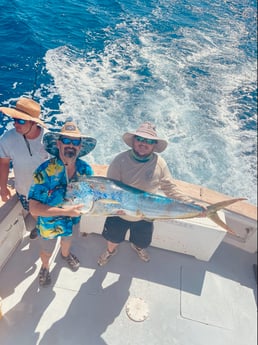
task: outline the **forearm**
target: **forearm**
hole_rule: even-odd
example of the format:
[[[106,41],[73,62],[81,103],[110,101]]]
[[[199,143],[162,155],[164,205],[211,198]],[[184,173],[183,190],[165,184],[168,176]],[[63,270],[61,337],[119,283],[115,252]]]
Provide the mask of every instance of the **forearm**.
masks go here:
[[[77,217],[81,215],[81,209],[83,205],[74,205],[65,207],[51,206],[42,203],[36,200],[32,199],[29,202],[29,210],[33,217],[39,217],[37,216],[46,217],[64,216],[73,217]]]
[[[166,196],[170,198],[179,200],[184,202],[193,203],[194,201],[193,199],[181,192],[177,185],[172,183],[172,182],[167,181],[167,183],[164,183],[163,187],[162,189]]]
[[[167,197],[180,201],[197,205],[203,208],[204,209],[206,209],[206,207],[204,203],[197,201],[193,199],[189,196],[185,194],[178,188],[176,184],[175,184],[171,181],[167,181],[167,182],[163,184],[163,191]]]
[[[160,181],[160,185],[161,189],[166,196],[170,198],[189,203],[194,203],[194,200],[190,197],[182,192],[175,182],[168,168],[167,164],[166,163],[163,167],[162,172],[162,176]]]
[[[30,213],[35,217],[40,216],[45,217],[60,216],[65,215],[64,209],[55,206],[51,206],[43,204],[35,200],[31,200],[29,201],[29,205]]]
[[[0,158],[0,189],[5,189],[7,187],[8,179],[9,172],[10,160],[9,158]]]

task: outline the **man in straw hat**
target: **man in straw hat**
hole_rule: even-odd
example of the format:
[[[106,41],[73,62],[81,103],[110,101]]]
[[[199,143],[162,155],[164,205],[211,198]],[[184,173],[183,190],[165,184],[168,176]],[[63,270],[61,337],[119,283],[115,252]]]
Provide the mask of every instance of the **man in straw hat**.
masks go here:
[[[33,216],[37,217],[37,228],[40,234],[40,257],[42,262],[42,266],[39,273],[39,285],[45,286],[51,283],[51,279],[49,271],[49,261],[55,247],[57,238],[61,236],[61,256],[73,271],[77,270],[80,264],[76,256],[70,252],[72,234],[74,226],[78,224],[80,220],[82,205],[69,206],[62,208],[66,191],[67,184],[72,181],[76,181],[81,176],[94,174],[91,166],[79,158],[86,155],[95,148],[96,140],[92,138],[84,136],[73,122],[66,122],[60,132],[49,132],[44,135],[43,141],[46,149],[53,157],[40,165],[34,172],[34,181],[29,193],[29,202],[30,210]]]
[[[133,187],[152,193],[157,193],[160,189],[164,192],[166,196],[189,202],[195,202],[188,197],[180,193],[173,181],[167,165],[164,159],[158,154],[165,150],[168,144],[166,140],[159,138],[156,132],[155,126],[148,122],[144,122],[135,132],[128,132],[123,135],[123,140],[131,149],[119,154],[111,163],[108,169],[107,176],[112,179],[118,180]],[[130,228],[130,240],[132,249],[135,250],[141,260],[147,262],[151,259],[148,253],[145,249],[149,246],[152,240],[153,228],[153,222],[149,221],[134,219],[136,218],[121,215],[120,217],[108,217],[105,222],[102,234],[107,241],[107,248],[97,261],[100,266],[105,265],[117,252],[117,247],[125,238],[127,232]]]
[[[37,166],[50,157],[45,150],[42,141],[43,136],[46,131],[44,123],[39,119],[41,109],[39,103],[31,99],[22,97],[17,102],[15,108],[5,107],[0,107],[0,111],[9,116],[14,120],[14,128],[6,132],[0,139],[0,194],[3,201],[6,202],[11,196],[11,192],[7,185],[10,165],[10,161],[12,161],[15,179],[15,188],[19,199],[23,207],[27,211],[29,211],[29,206],[27,198],[28,193],[32,180],[32,175]],[[37,232],[34,228],[30,234],[30,238],[32,239],[37,237]]]

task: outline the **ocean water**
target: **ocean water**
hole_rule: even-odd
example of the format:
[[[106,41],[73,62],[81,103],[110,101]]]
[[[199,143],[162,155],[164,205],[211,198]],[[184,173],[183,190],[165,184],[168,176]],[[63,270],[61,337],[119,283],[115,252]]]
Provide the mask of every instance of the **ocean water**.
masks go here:
[[[210,188],[235,197],[246,197],[250,203],[257,204],[257,111],[257,73],[256,0],[219,0],[215,1],[201,0],[116,0],[65,0],[61,1],[47,0],[0,0],[1,19],[0,24],[0,104],[4,106],[13,105],[20,96],[32,96],[42,105],[42,114],[51,130],[59,128],[67,118],[72,118],[83,132],[99,140],[96,149],[85,159],[91,163],[108,164],[117,153],[127,148],[120,138],[125,131],[136,129],[141,122],[148,120],[154,122],[160,135],[169,141],[169,146],[161,155],[166,159],[174,177]],[[7,117],[0,114],[0,135],[12,125]]]

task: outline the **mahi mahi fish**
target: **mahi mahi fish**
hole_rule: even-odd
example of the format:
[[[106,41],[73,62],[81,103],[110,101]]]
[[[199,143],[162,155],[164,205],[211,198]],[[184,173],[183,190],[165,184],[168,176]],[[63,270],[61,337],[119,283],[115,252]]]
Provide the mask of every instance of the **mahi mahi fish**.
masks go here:
[[[81,177],[79,181],[68,183],[64,205],[73,205],[82,204],[82,214],[101,216],[113,216],[126,215],[141,219],[150,220],[185,219],[199,217],[207,217],[229,232],[234,233],[232,229],[219,218],[217,211],[226,207],[234,203],[246,199],[244,198],[237,198],[228,200],[213,204],[204,208],[202,206],[166,197],[161,195],[150,193],[144,191],[127,185],[121,182],[104,177],[97,176],[91,176],[87,177]]]

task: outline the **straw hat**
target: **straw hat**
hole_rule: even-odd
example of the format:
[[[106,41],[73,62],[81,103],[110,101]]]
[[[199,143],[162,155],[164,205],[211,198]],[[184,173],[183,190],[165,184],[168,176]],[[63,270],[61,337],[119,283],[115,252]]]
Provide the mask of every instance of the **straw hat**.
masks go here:
[[[78,157],[84,156],[86,155],[94,149],[96,145],[96,139],[82,135],[81,133],[75,124],[76,123],[70,122],[66,122],[59,132],[48,132],[44,134],[43,141],[44,145],[47,152],[54,156],[59,156],[59,151],[57,147],[57,142],[61,136],[69,137],[74,138],[81,138],[81,148]]]
[[[22,119],[28,121],[32,121],[42,126],[42,127],[46,127],[42,120],[39,119],[41,109],[40,104],[33,100],[28,98],[23,98],[22,96],[16,103],[16,104],[15,108],[5,107],[0,107],[0,111],[9,116],[13,118]]]
[[[122,138],[123,138],[124,142],[130,147],[134,146],[133,145],[133,141],[135,136],[139,136],[148,139],[152,139],[157,141],[157,142],[154,146],[154,151],[159,153],[165,150],[168,144],[166,140],[159,138],[157,135],[155,126],[149,122],[144,122],[146,123],[141,124],[138,129],[134,132],[128,132],[124,134]]]

